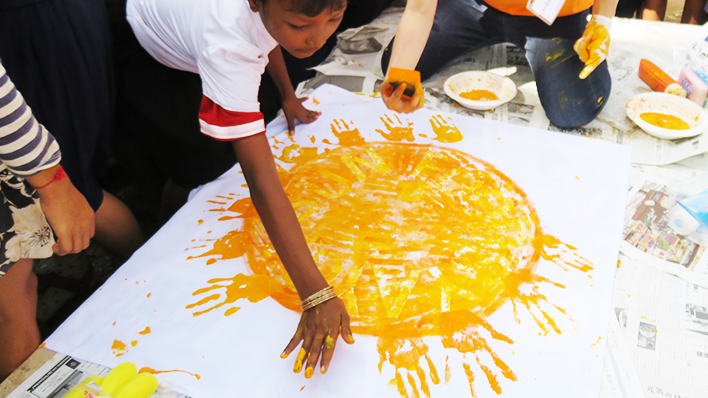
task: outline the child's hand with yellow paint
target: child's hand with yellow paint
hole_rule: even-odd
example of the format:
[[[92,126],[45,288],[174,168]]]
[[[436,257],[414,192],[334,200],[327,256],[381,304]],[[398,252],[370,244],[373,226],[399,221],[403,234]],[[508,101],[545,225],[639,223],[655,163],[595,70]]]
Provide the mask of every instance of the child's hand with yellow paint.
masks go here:
[[[336,297],[307,310],[303,313],[295,335],[282,353],[280,358],[287,358],[294,349],[302,342],[302,346],[295,361],[293,372],[299,373],[305,364],[305,378],[312,378],[318,360],[320,363],[320,373],[326,373],[333,355],[337,341],[340,335],[346,343],[353,345],[354,341],[350,325],[350,319],[343,301]]]
[[[381,86],[381,92],[382,98],[387,107],[392,110],[403,113],[410,113],[422,107],[424,103],[424,92],[421,84],[420,73],[414,70],[410,70],[391,67],[387,77]]]
[[[612,19],[602,15],[594,14],[588,23],[581,38],[576,41],[574,48],[581,61],[585,63],[585,67],[579,74],[580,79],[584,79],[592,73],[608,56],[610,41],[610,36],[609,32]]]

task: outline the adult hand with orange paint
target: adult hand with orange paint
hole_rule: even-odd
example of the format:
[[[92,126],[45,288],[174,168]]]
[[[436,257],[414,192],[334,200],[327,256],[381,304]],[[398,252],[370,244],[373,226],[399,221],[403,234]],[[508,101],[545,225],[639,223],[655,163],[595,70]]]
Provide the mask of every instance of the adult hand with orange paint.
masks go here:
[[[584,79],[592,73],[601,63],[607,59],[610,43],[610,38],[611,18],[603,15],[594,14],[588,23],[581,38],[576,41],[574,48],[581,61],[585,63],[585,67],[579,74],[580,79]]]
[[[414,70],[410,70],[391,67],[387,76],[381,86],[381,92],[382,98],[387,107],[392,110],[403,113],[410,113],[422,107],[424,103],[424,91],[420,81],[420,73]]]
[[[302,346],[295,361],[293,371],[299,373],[305,363],[305,377],[310,379],[319,360],[320,363],[320,371],[323,375],[329,367],[338,338],[341,334],[343,340],[349,344],[353,344],[354,340],[350,326],[350,319],[342,300],[336,297],[303,312],[296,333],[281,355],[282,359],[288,357],[293,350],[302,342]]]

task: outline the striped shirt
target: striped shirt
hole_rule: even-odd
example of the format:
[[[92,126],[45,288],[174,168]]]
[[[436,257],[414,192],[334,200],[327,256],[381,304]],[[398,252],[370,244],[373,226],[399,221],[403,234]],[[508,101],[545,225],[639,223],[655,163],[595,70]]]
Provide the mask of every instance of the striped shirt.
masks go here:
[[[0,171],[6,169],[19,177],[30,177],[59,163],[61,156],[59,147],[55,139],[35,118],[23,98],[7,75],[5,70],[0,60]]]

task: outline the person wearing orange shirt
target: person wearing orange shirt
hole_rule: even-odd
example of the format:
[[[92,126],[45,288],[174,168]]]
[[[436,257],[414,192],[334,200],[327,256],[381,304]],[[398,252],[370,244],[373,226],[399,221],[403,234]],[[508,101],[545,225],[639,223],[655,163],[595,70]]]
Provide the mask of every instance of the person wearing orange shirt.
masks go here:
[[[384,71],[391,67],[419,70],[423,81],[460,56],[479,48],[504,42],[510,42],[523,49],[534,74],[541,103],[550,121],[557,126],[567,128],[579,127],[590,122],[600,113],[610,95],[611,81],[606,62],[610,41],[610,26],[618,1],[616,0],[566,0],[555,20],[549,25],[527,9],[527,0],[408,0],[396,36],[384,53],[382,64]],[[403,96],[405,85],[400,85],[395,89],[386,78],[382,87],[382,96],[389,109],[401,112],[412,112],[423,104],[417,92],[413,97]]]

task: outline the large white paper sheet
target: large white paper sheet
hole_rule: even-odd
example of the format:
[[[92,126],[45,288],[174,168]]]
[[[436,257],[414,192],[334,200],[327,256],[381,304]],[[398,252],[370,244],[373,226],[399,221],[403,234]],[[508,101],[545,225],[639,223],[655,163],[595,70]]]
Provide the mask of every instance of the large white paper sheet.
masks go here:
[[[283,133],[270,138],[277,163],[285,169],[314,151],[324,156],[337,150],[340,131],[356,127],[366,142],[378,142],[375,150],[395,144],[388,139],[403,138],[403,144],[426,149],[427,153],[452,153],[443,148],[465,152],[454,159],[472,156],[493,166],[524,192],[543,232],[570,246],[545,244],[544,254],[557,256],[558,264],[541,258],[532,273],[554,283],[537,278],[524,287],[523,293],[538,300],[527,308],[521,295],[516,296],[516,309],[508,299],[483,319],[485,324],[474,329],[475,351],[452,347],[471,331],[406,340],[396,354],[420,354],[417,362],[404,367],[401,360],[376,349],[382,340],[375,335],[355,334],[356,344],[349,346],[340,341],[328,372],[308,380],[293,371],[294,355],[285,360],[278,357],[295,330],[299,316],[269,297],[256,303],[241,300],[227,304],[226,288],[192,294],[213,284],[209,280],[251,273],[243,257],[214,262],[221,256],[194,257],[211,250],[218,239],[243,226],[236,214],[225,209],[249,194],[238,166],[206,186],[46,341],[47,348],[111,367],[126,360],[151,369],[187,371],[159,375],[187,389],[192,397],[242,396],[257,397],[398,397],[405,394],[436,397],[459,396],[496,396],[494,389],[509,397],[599,397],[614,276],[621,237],[629,174],[630,149],[607,142],[457,115],[420,110],[410,115],[393,115],[379,99],[353,94],[332,86],[322,86],[312,94],[306,105],[323,113],[319,120],[309,125],[300,125],[292,142],[285,134],[282,120],[270,124],[269,132]],[[443,293],[436,315],[442,317],[464,299],[460,290],[446,305]],[[426,278],[441,276],[436,265],[421,271]],[[592,264],[592,269],[583,271],[566,264]],[[193,315],[221,303],[225,306],[198,316]],[[454,142],[457,129],[461,132],[462,141]],[[390,302],[379,311],[393,311]],[[192,305],[203,298],[203,305]]]

